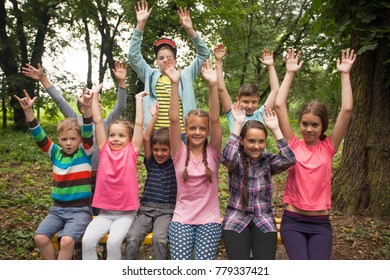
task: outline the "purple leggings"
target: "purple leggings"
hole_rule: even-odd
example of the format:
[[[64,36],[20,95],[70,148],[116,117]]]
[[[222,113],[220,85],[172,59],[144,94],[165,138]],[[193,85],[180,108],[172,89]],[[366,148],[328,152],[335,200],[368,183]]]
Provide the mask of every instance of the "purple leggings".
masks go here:
[[[328,260],[331,258],[332,242],[332,229],[328,215],[312,216],[308,216],[285,210],[282,219],[280,232],[289,258],[293,260]]]

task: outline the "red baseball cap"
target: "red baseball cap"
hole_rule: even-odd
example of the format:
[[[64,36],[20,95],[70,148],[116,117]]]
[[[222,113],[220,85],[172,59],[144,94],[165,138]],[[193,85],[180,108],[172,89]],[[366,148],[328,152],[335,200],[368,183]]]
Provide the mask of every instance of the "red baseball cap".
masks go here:
[[[161,48],[161,47],[166,46],[170,48],[174,54],[174,55],[176,59],[177,49],[176,45],[174,41],[168,38],[162,38],[158,40],[154,43],[154,50],[156,57],[158,52]]]

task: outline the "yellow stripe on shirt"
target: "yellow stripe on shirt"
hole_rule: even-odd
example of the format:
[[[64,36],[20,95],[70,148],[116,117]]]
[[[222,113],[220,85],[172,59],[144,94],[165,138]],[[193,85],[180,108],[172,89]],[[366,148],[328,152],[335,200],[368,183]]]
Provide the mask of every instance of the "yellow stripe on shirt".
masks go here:
[[[170,102],[171,84],[170,79],[166,76],[161,75],[158,80],[156,86],[156,97],[159,104],[159,115],[156,123],[153,129],[158,129],[164,127],[169,127],[169,108]],[[181,128],[181,132],[184,133],[185,129],[183,122],[183,109],[181,100],[179,99],[180,124]]]

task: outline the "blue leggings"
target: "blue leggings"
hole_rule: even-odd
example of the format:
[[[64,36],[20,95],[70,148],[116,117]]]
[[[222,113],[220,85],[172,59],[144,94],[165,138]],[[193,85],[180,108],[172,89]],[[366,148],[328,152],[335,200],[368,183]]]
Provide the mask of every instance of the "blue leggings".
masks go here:
[[[328,215],[310,216],[299,214],[286,210],[284,210],[281,225],[281,234],[285,248],[290,259],[295,260],[328,260],[331,258],[332,242],[332,230]]]
[[[176,222],[171,222],[168,233],[169,237],[171,257],[174,260],[191,260],[195,250],[195,260],[210,260],[214,259],[222,236],[222,229],[221,224],[215,223],[211,223],[200,225],[196,225],[184,224]]]

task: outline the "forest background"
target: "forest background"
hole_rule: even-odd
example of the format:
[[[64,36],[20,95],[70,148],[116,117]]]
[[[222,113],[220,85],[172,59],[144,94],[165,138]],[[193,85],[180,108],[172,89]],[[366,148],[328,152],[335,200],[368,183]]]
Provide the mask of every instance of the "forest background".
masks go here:
[[[295,126],[300,107],[313,98],[327,103],[333,124],[340,108],[340,80],[335,67],[342,49],[350,47],[356,50],[358,57],[351,74],[354,97],[354,110],[349,130],[334,162],[334,173],[332,185],[333,209],[332,215],[335,234],[334,258],[357,259],[390,259],[390,230],[389,226],[390,208],[390,142],[390,79],[390,5],[388,1],[342,0],[301,0],[203,1],[148,1],[153,10],[145,30],[142,48],[144,58],[152,65],[154,60],[153,45],[156,39],[165,36],[175,39],[179,45],[179,58],[184,68],[194,55],[190,41],[180,24],[176,11],[180,7],[190,7],[194,27],[211,49],[221,41],[227,46],[228,52],[224,62],[225,80],[232,99],[236,97],[240,85],[247,82],[256,84],[261,89],[261,99],[265,100],[269,90],[268,72],[259,60],[263,48],[274,50],[275,66],[281,82],[284,76],[283,53],[291,47],[302,51],[303,69],[296,75],[288,101],[290,117]],[[34,66],[54,58],[64,57],[64,50],[77,44],[83,45],[88,59],[78,61],[87,71],[86,78],[79,84],[75,83],[75,75],[63,70],[61,64],[54,64],[46,74],[72,105],[81,87],[103,82],[107,85],[102,96],[105,112],[109,112],[116,100],[116,85],[110,69],[114,68],[115,60],[127,61],[127,45],[136,22],[134,9],[135,1],[113,1],[9,0],[0,3],[0,88],[2,123],[0,135],[0,259],[35,259],[40,257],[32,241],[33,231],[45,215],[50,204],[50,165],[26,133],[24,114],[11,95],[22,95],[22,89],[40,97],[35,112],[51,137],[55,137],[55,125],[63,116],[41,86],[21,74],[21,67],[28,63]],[[143,89],[143,85],[129,66],[127,82],[128,105],[124,116],[134,119],[134,94]],[[200,77],[194,83],[199,108],[207,108],[207,88]],[[275,178],[275,211],[278,216],[282,207],[280,200],[283,190],[285,174]],[[219,185],[222,212],[226,203],[226,172],[222,167]],[[142,186],[145,174],[140,170],[139,177]],[[226,123],[223,123],[225,140],[227,136]],[[344,245],[337,248],[337,243],[342,241]]]

